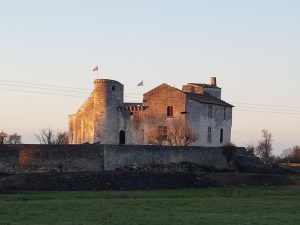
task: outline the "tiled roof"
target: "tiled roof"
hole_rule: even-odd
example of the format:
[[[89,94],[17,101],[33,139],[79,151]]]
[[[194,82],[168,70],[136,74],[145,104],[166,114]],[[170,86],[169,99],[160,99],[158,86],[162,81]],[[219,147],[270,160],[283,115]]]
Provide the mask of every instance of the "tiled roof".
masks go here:
[[[229,107],[234,107],[234,106],[222,100],[208,94],[202,94],[190,93],[186,93],[187,97],[190,99],[203,103],[219,105]]]

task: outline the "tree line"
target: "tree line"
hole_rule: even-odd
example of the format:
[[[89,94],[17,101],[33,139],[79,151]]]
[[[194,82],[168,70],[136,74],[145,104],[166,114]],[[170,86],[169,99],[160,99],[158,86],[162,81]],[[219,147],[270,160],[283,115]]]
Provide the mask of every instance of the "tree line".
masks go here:
[[[280,156],[274,156],[273,151],[273,144],[274,140],[272,134],[269,130],[265,129],[263,131],[262,129],[262,134],[261,139],[258,140],[256,145],[250,144],[246,146],[247,151],[251,153],[260,158],[263,163],[300,163],[300,146],[296,146],[288,148],[289,149],[284,150]]]
[[[300,163],[300,146],[295,146],[290,148],[289,148],[283,151],[283,153],[281,155],[279,160],[277,160],[281,163],[288,163],[286,164],[293,163]]]
[[[50,128],[45,128],[40,130],[38,134],[35,134],[35,137],[39,144],[68,144],[68,133],[64,131],[56,130],[54,130]],[[10,135],[5,132],[6,131],[1,131],[0,134],[0,144],[22,144],[22,136],[16,133],[10,134]]]
[[[9,135],[3,131],[1,131],[0,134],[0,144],[22,144],[22,136],[16,133]]]

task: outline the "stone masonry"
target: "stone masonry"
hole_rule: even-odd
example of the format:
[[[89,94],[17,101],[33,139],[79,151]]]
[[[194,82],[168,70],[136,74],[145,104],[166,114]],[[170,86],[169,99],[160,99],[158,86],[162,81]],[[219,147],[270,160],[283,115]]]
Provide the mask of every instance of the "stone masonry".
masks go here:
[[[125,144],[138,145],[151,144],[153,133],[158,134],[164,139],[161,144],[166,145],[171,144],[168,140],[169,131],[173,129],[175,123],[190,127],[197,135],[197,140],[189,145],[197,146],[218,147],[230,142],[231,138],[232,114],[232,106],[221,99],[221,89],[217,85],[216,78],[212,76],[210,84],[194,83],[189,83],[183,86],[182,90],[172,87],[167,84],[162,84],[155,88],[144,94],[142,103],[124,103],[124,86],[117,81],[104,79],[96,79],[94,82],[94,88],[90,96],[86,101],[79,109],[76,114],[69,115],[69,136],[70,144],[90,143],[113,144]]]
[[[100,145],[96,144],[68,145],[25,145],[0,145],[0,173],[12,173],[37,172],[93,172],[112,171],[129,166],[135,166],[139,167],[146,166],[167,165],[185,163],[193,163],[205,167],[215,168],[220,170],[227,169],[228,165],[223,153],[222,147],[175,146],[134,145]],[[244,148],[236,148],[236,157],[239,157],[239,165],[257,165],[258,159],[248,154]]]

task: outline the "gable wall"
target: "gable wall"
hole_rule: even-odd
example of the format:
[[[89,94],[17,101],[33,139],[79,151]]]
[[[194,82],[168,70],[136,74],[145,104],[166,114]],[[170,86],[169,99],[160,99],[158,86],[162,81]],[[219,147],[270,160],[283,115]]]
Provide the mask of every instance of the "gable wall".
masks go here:
[[[143,104],[145,108],[143,115],[144,136],[145,144],[147,144],[149,140],[149,135],[150,137],[152,132],[157,132],[158,126],[170,126],[174,120],[180,120],[185,121],[185,114],[181,113],[186,111],[186,95],[183,93],[167,85],[164,84],[156,88],[149,92],[144,95],[144,100]],[[167,106],[173,106],[173,117],[167,117]]]

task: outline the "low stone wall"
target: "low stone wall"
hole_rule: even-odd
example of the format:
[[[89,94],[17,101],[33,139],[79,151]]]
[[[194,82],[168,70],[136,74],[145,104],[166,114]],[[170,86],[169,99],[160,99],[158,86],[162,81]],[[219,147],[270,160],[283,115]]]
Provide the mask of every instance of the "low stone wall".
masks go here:
[[[177,164],[183,162],[188,162],[197,164],[202,166],[213,167],[217,169],[224,169],[228,167],[225,159],[222,153],[222,148],[194,147],[179,147],[163,146],[131,145],[117,146],[119,145],[109,146],[104,146],[104,170],[109,171],[113,170],[127,166],[131,166],[136,165],[136,166],[155,165],[167,165],[173,163]]]
[[[65,172],[86,171],[103,171],[103,151],[94,145],[0,145],[0,172],[16,173],[25,172],[42,172],[61,171]]]
[[[111,171],[128,166],[136,166],[140,167],[148,165],[161,165],[178,164],[184,162],[196,163],[200,166],[211,167],[222,170],[228,168],[227,161],[223,155],[223,151],[221,147],[214,148],[204,147],[181,147],[161,146],[127,145],[105,145],[83,144],[81,145],[0,145],[0,172],[7,173],[34,172],[49,172],[53,171],[70,172],[75,172],[92,171],[96,172],[105,171]],[[250,164],[255,162],[254,158],[248,157],[244,148],[237,148],[236,152],[240,161]]]

